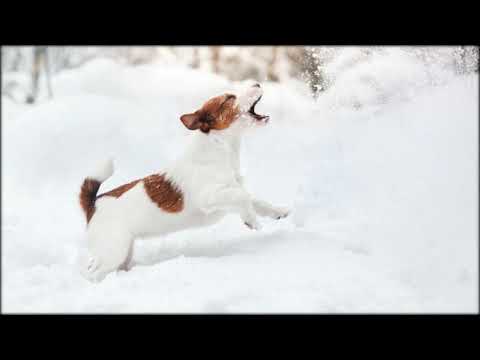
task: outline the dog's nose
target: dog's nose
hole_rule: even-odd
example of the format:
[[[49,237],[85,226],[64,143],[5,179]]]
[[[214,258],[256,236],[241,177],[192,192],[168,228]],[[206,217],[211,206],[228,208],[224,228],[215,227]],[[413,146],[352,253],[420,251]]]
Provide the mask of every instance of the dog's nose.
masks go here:
[[[262,86],[258,83],[256,83],[251,86],[256,87],[260,88]]]

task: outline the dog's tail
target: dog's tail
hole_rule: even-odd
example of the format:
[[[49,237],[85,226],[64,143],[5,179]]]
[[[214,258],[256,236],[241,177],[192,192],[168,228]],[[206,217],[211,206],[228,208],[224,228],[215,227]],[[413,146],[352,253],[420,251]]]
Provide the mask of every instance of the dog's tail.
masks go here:
[[[109,159],[101,164],[97,168],[92,174],[85,178],[82,185],[79,197],[80,201],[80,205],[84,212],[86,217],[87,223],[89,222],[95,211],[95,207],[96,195],[99,189],[100,185],[112,175],[114,170],[113,163],[112,159]]]

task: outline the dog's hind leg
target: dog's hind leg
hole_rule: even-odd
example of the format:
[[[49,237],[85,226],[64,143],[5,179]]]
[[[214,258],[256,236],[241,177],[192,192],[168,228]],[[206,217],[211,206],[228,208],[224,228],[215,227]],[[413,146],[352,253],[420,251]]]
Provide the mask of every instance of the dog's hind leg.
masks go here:
[[[132,259],[133,261],[133,244],[134,242],[132,240],[127,257],[123,263],[121,264],[119,269],[121,270],[128,271],[132,268],[133,264]]]
[[[108,232],[104,231],[98,231],[102,229],[94,228],[90,228],[88,233],[89,251],[89,258],[81,274],[89,280],[95,282],[103,280],[108,273],[118,270],[125,264],[130,261],[129,257],[131,256],[133,247],[133,235],[124,229],[116,227],[108,227]]]

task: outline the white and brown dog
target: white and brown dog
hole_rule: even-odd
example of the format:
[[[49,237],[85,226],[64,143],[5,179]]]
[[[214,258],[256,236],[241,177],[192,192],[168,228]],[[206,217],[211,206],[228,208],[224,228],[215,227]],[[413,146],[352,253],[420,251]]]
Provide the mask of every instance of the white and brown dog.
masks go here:
[[[81,273],[89,280],[100,281],[110,272],[120,269],[128,270],[132,259],[134,239],[139,236],[161,235],[189,228],[209,225],[217,222],[225,215],[230,212],[238,213],[243,223],[252,229],[259,230],[260,226],[257,215],[279,219],[289,215],[286,209],[274,207],[265,202],[255,199],[245,190],[239,170],[239,152],[241,136],[244,131],[253,124],[267,124],[269,117],[255,113],[255,106],[261,99],[263,92],[260,84],[253,84],[237,94],[229,93],[209,99],[198,111],[181,116],[180,120],[189,130],[197,130],[192,142],[183,155],[169,168],[164,171],[126,184],[97,196],[97,191],[102,183],[113,174],[112,161],[108,162],[84,180],[80,194],[80,204],[86,216],[89,254],[82,267]]]

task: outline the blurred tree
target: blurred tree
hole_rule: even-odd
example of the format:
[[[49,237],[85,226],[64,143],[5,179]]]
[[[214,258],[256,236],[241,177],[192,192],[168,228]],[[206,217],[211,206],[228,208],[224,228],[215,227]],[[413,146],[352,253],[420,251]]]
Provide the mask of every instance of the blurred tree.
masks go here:
[[[14,48],[15,55],[14,56],[12,62],[11,70],[14,71],[18,71],[22,56],[20,48]]]
[[[192,68],[199,68],[200,64],[199,51],[198,47],[194,47],[193,50],[191,65]]]
[[[465,46],[461,46],[456,50],[454,59],[455,63],[455,69],[458,74],[462,74],[466,73],[466,50]]]
[[[14,71],[12,72],[20,71],[21,69],[22,62],[24,62],[24,57],[22,53],[23,47],[9,46],[2,46],[1,52],[2,70],[5,71]]]
[[[472,50],[473,64],[473,66],[474,72],[478,73],[479,71],[479,62],[480,50],[479,46],[474,46]]]
[[[220,62],[221,58],[220,57],[221,47],[217,46],[213,46],[212,48],[211,46],[211,59],[213,72],[218,73],[216,74],[220,73]]]
[[[272,49],[272,55],[270,60],[268,64],[267,73],[267,78],[268,80],[277,82],[279,81],[279,77],[277,74],[276,67],[278,60],[278,55],[279,51],[278,46],[273,46]]]
[[[320,92],[325,91],[328,87],[329,83],[327,78],[324,72],[323,67],[327,60],[324,53],[321,48],[303,48],[302,61],[303,72],[303,76],[305,80],[310,87],[314,98],[317,98]]]
[[[285,48],[285,53],[287,61],[291,66],[290,67],[288,75],[294,78],[302,78],[304,70],[303,65],[304,47],[298,46],[291,46]]]
[[[460,46],[454,50],[454,63],[456,72],[461,75],[470,73],[474,72],[478,72],[478,66],[479,48],[476,46]]]
[[[39,82],[42,65],[44,67],[46,82],[47,82],[48,94],[50,98],[53,96],[50,81],[50,72],[48,60],[48,48],[45,46],[35,46],[33,49],[33,60],[31,74],[32,83],[31,90],[26,99],[26,102],[30,104],[34,103],[37,99],[39,90]]]

